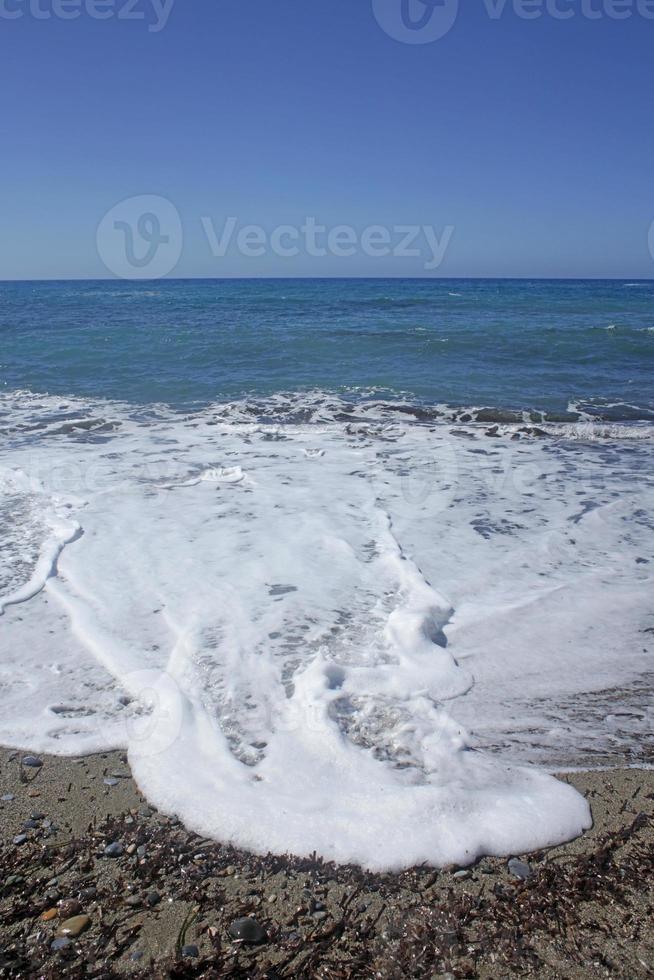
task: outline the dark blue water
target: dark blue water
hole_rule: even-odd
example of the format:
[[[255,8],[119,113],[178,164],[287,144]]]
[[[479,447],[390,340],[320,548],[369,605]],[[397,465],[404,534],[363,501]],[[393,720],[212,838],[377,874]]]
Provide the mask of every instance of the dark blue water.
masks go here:
[[[486,406],[501,409],[532,409],[563,416],[572,404],[613,420],[654,417],[654,282],[581,281],[375,280],[202,280],[135,283],[118,281],[30,283],[0,283],[0,383],[4,392],[20,388],[42,393],[112,398],[139,404],[161,401],[180,408],[249,396],[320,389],[358,398],[372,389],[387,396],[401,396],[422,405]]]

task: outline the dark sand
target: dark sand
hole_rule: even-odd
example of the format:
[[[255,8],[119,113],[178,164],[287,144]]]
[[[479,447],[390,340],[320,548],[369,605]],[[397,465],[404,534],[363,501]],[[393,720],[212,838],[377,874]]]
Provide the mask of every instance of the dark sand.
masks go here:
[[[0,976],[48,977],[89,976],[307,978],[500,977],[532,975],[545,978],[654,977],[654,770],[618,770],[563,776],[589,797],[595,821],[594,829],[572,844],[527,856],[533,874],[525,883],[509,873],[505,860],[485,859],[466,871],[415,869],[399,875],[374,875],[317,861],[253,856],[190,834],[175,820],[154,812],[136,789],[124,756],[116,752],[77,760],[43,757],[41,769],[21,766],[22,754],[0,749],[0,796],[11,794],[14,799],[0,802]],[[266,934],[257,946],[231,940],[228,926],[240,916],[254,916]],[[87,914],[91,923],[61,950],[52,951],[52,943],[66,915]],[[105,857],[104,846],[117,840],[123,847],[120,857]]]

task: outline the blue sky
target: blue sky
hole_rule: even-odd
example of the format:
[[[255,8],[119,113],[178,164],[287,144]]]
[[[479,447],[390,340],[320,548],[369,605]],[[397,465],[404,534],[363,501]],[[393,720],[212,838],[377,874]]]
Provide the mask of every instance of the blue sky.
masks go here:
[[[584,0],[602,15],[590,21],[577,0],[557,0],[575,16],[561,21],[544,12],[540,19],[523,20],[508,1],[501,17],[491,18],[483,1],[464,0],[451,31],[432,43],[405,44],[388,35],[374,16],[372,0],[176,0],[162,30],[152,0],[130,0],[143,19],[124,19],[126,0],[102,0],[108,19],[96,20],[82,3],[78,19],[36,16],[38,10],[53,13],[53,0],[0,0],[1,182],[0,279],[111,276],[96,250],[96,231],[104,215],[119,202],[142,194],[166,198],[178,213],[183,236],[174,276],[293,275],[373,275],[653,277],[654,263],[647,234],[654,219],[654,23],[633,10],[627,20],[608,17],[609,0]],[[267,245],[257,258],[230,247],[224,256],[212,254],[206,230],[208,221],[218,237],[228,217],[271,233],[279,224],[299,228],[310,215],[327,229],[348,224],[359,237],[371,224],[387,229],[393,246],[395,226],[430,226],[437,236],[452,228],[439,268],[425,269],[425,243],[417,256],[364,254],[359,242],[350,256],[278,255]],[[420,0],[412,0],[414,14],[425,10]],[[401,0],[375,0],[400,7]]]

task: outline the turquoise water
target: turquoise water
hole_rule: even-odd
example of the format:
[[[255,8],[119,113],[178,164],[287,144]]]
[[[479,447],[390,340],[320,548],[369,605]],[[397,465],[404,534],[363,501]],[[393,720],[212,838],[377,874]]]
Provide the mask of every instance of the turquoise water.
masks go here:
[[[5,392],[23,388],[39,393],[110,398],[141,404],[163,402],[176,407],[200,406],[215,401],[318,389],[356,398],[382,394],[425,405],[481,406],[502,409],[530,409],[564,417],[571,408],[617,420],[654,418],[654,282],[601,281],[377,280],[206,280],[144,282],[101,281],[0,283],[0,382]]]

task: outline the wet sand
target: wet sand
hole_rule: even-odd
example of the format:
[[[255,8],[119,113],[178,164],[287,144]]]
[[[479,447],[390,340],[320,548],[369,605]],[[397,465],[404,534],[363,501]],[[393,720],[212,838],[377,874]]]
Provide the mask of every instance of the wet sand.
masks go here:
[[[481,977],[654,977],[654,771],[633,769],[563,775],[590,799],[594,828],[573,843],[531,855],[515,855],[529,865],[529,878],[521,881],[503,860],[486,858],[469,869],[413,869],[401,874],[369,874],[352,867],[339,867],[316,860],[250,855],[186,832],[178,821],[153,811],[134,784],[124,754],[110,753],[77,760],[41,756],[39,768],[21,764],[27,754],[0,749],[0,976],[270,977]],[[70,919],[79,935],[57,937]],[[256,944],[230,936],[230,926],[237,936],[249,931]],[[233,923],[242,917],[256,920],[238,928]]]

